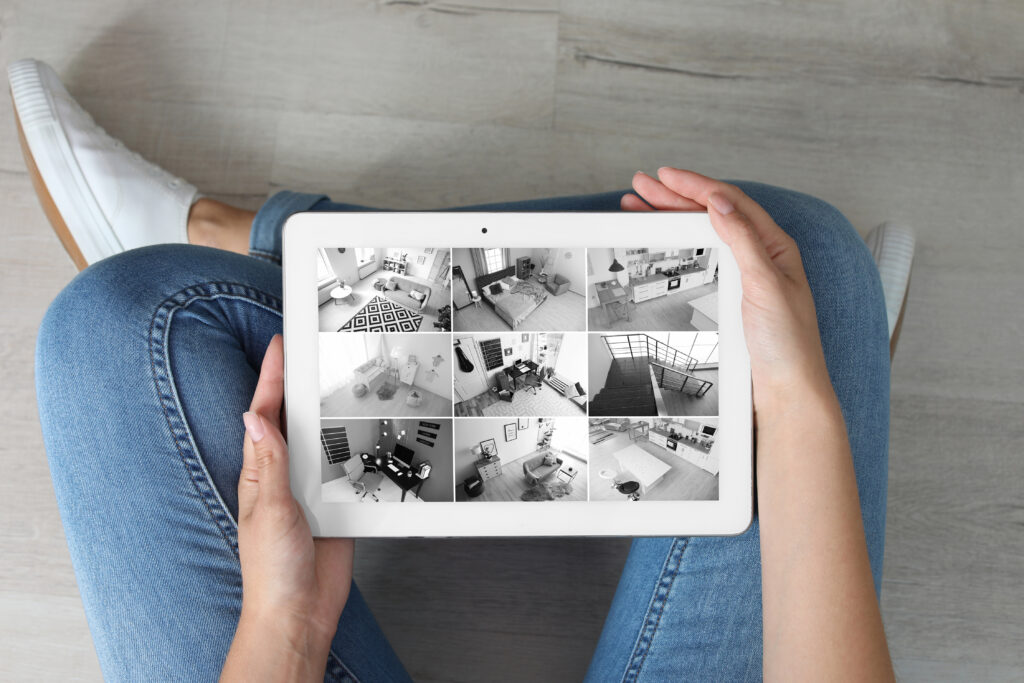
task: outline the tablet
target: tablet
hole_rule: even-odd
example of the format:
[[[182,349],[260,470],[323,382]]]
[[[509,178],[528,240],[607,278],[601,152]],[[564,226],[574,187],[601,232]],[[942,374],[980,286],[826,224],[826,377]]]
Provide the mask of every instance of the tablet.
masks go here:
[[[598,536],[729,535],[745,531],[752,518],[752,423],[750,369],[740,318],[741,286],[736,262],[703,213],[563,213],[363,212],[297,214],[288,219],[283,236],[285,378],[291,485],[317,537]]]

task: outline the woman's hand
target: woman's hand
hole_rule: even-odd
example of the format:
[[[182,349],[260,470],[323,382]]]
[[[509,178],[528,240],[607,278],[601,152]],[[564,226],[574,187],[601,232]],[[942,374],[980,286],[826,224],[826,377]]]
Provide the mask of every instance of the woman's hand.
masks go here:
[[[751,362],[754,403],[757,413],[757,491],[762,577],[764,680],[894,680],[873,583],[861,518],[853,464],[841,411],[829,379],[818,331],[814,303],[796,244],[761,207],[738,188],[688,171],[662,167],[656,179],[639,172],[632,179],[638,196],[629,193],[620,200],[623,210],[707,210],[714,229],[731,250],[739,267],[743,290],[742,319]]]
[[[238,629],[222,675],[222,680],[265,678],[280,680],[316,678],[322,680],[329,648],[350,589],[353,560],[353,541],[346,539],[313,539],[304,512],[292,495],[289,482],[288,450],[280,428],[283,393],[283,342],[279,334],[269,344],[249,412],[243,415],[246,431],[243,449],[243,464],[238,487],[238,537],[243,587],[243,604]]]
[[[707,211],[713,226],[720,237],[731,249],[739,266],[743,290],[742,319],[751,360],[754,400],[759,416],[780,414],[794,404],[792,397],[806,394],[808,390],[828,396],[832,394],[819,335],[814,304],[796,244],[757,203],[735,186],[685,170],[661,167],[657,179],[641,172],[634,174],[632,185],[637,194],[625,194],[620,203],[624,210],[636,211],[649,210]]]

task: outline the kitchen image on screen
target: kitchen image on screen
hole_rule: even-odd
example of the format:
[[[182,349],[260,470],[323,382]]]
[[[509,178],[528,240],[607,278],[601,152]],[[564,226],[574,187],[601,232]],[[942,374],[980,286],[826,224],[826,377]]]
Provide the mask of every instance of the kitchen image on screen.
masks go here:
[[[321,419],[321,498],[326,503],[394,503],[453,502],[452,420],[390,419],[330,419]]]
[[[718,249],[706,247],[686,248],[630,247],[626,248],[588,248],[588,311],[589,329],[608,331],[651,330],[718,331]]]
[[[590,463],[590,501],[694,501],[717,500],[719,492],[719,453],[715,438],[719,418],[686,417],[664,418],[639,417],[589,418]]]

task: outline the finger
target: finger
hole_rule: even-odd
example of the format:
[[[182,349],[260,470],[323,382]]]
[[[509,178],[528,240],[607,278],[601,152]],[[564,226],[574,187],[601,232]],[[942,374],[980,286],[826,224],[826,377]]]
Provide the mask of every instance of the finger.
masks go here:
[[[281,425],[280,419],[284,388],[284,372],[283,339],[279,333],[272,338],[266,350],[262,364],[259,378],[250,407],[251,412],[257,413],[270,422],[279,430]]]
[[[745,280],[751,278],[762,283],[768,282],[773,277],[776,270],[764,246],[752,221],[727,198],[722,194],[716,192],[709,195],[708,213],[713,226],[721,238],[731,249],[739,267],[741,275]]]
[[[736,208],[743,212],[751,221],[763,242],[767,243],[775,232],[785,234],[763,208],[734,185],[690,171],[666,166],[658,169],[658,178],[671,190],[702,205],[707,206],[710,195],[717,192],[726,196]]]
[[[635,194],[629,193],[623,195],[620,201],[620,206],[622,210],[629,211],[653,211],[654,209]]]
[[[633,178],[632,185],[634,190],[655,209],[671,211],[703,211],[705,206],[672,190],[658,180],[642,172],[638,171]]]
[[[243,439],[243,461],[238,484],[238,523],[242,523],[250,517],[257,501],[259,490],[259,473],[256,461],[255,450],[250,439],[246,435]]]
[[[258,492],[257,505],[275,505],[287,503],[292,500],[290,485],[288,454],[287,446],[278,428],[261,414],[250,411],[244,414],[243,418],[246,428],[246,447],[253,449],[253,456],[258,473]]]
[[[803,271],[796,245],[792,239],[757,202],[747,195],[738,187],[691,171],[669,167],[660,167],[657,175],[668,188],[705,205],[714,192],[724,196],[750,220],[751,227],[757,232],[758,237],[772,260],[783,272],[792,277],[803,277]]]

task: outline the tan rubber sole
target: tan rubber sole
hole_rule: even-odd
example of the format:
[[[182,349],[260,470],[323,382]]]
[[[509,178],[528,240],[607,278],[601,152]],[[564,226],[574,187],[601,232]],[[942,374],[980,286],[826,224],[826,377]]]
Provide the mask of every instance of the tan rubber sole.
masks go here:
[[[43,211],[60,241],[71,258],[78,270],[83,270],[89,265],[78,246],[55,204],[42,178],[27,142],[16,110],[15,119],[19,142],[25,163],[34,189]]]

